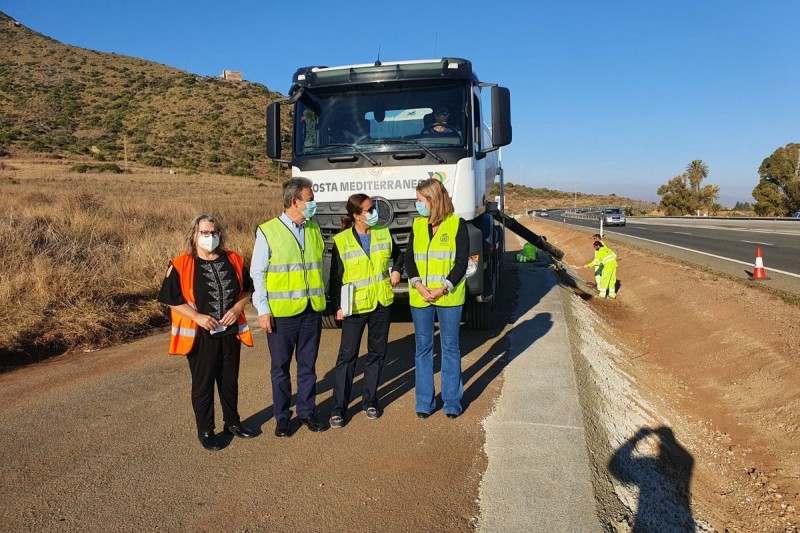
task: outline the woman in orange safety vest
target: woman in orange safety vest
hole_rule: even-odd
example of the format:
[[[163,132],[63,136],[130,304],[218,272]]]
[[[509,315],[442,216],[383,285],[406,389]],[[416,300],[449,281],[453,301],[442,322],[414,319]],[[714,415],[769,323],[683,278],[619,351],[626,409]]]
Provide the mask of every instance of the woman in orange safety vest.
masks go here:
[[[241,343],[253,346],[252,336],[243,310],[253,291],[253,284],[242,257],[235,253],[224,249],[225,233],[219,221],[213,215],[201,214],[194,218],[187,236],[185,252],[171,261],[157,299],[171,308],[172,327],[169,354],[187,356],[192,382],[192,404],[195,415],[199,440],[205,449],[215,451],[223,448],[214,431],[214,385],[216,381],[222,407],[225,432],[243,438],[252,438],[257,434],[241,422],[238,411],[238,383]]]

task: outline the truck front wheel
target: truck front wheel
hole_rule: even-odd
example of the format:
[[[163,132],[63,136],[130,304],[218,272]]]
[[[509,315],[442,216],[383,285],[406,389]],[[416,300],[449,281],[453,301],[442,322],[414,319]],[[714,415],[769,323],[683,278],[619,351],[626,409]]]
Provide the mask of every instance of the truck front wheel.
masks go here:
[[[478,302],[475,297],[468,297],[465,303],[465,322],[468,329],[481,331],[490,329],[492,325],[493,304],[494,299],[487,302]]]

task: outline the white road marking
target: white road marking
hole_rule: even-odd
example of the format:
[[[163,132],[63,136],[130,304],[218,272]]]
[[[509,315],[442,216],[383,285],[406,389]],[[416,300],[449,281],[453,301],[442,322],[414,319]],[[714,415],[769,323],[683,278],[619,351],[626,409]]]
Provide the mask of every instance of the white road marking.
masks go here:
[[[775,246],[774,244],[770,243],[755,241],[741,240],[740,242],[755,244],[763,246]]]
[[[701,224],[691,224],[692,229],[706,229],[728,231],[737,231],[753,233],[766,233],[778,235],[790,235],[795,236],[800,234],[800,231],[777,231],[773,229],[750,228],[740,227],[727,227],[719,225]],[[649,225],[668,227],[686,227],[687,223],[674,224],[676,223],[656,222],[650,221],[646,222],[639,220],[629,219],[629,223],[637,226],[637,230]]]
[[[627,236],[633,238],[658,244],[679,249],[728,261],[753,267],[755,263],[750,263],[713,254],[680,246],[675,245],[659,241],[639,237],[628,234]],[[793,273],[772,268],[768,269],[768,271],[795,277],[800,279],[800,274]]]
[[[675,234],[679,234],[693,236],[693,234],[688,232],[672,232]]]

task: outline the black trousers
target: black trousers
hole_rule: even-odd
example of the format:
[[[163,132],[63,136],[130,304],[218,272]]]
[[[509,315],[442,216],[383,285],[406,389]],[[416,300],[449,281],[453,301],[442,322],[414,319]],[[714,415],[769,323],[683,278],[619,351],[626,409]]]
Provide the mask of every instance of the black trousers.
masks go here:
[[[345,416],[349,404],[358,354],[364,329],[368,325],[368,351],[365,361],[362,401],[362,408],[379,407],[378,388],[386,354],[388,342],[390,319],[390,308],[379,305],[372,312],[346,317],[343,323],[340,348],[336,362],[333,393],[334,401],[332,416]]]
[[[275,317],[275,325],[272,333],[267,333],[267,339],[271,360],[271,377],[273,401],[273,412],[276,420],[289,420],[292,414],[290,409],[291,391],[290,366],[293,354],[295,354],[297,363],[297,391],[296,404],[298,418],[307,418],[315,413],[316,403],[316,375],[315,368],[321,337],[321,316],[319,312],[307,310],[301,314],[291,317]]]
[[[214,385],[216,382],[223,413],[224,424],[236,424],[240,422],[238,410],[238,381],[240,362],[241,341],[234,335],[214,337],[199,331],[191,352],[187,357],[192,380],[191,387],[191,397],[198,433],[214,431]]]

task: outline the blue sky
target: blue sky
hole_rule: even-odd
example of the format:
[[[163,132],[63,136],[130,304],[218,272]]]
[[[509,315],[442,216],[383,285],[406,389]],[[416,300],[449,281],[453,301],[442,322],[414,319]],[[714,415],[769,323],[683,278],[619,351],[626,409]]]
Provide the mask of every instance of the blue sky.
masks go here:
[[[364,1],[320,2],[140,0],[133,2],[46,0],[0,0],[0,9],[30,28],[69,45],[143,58],[202,75],[219,75],[223,69],[243,71],[244,78],[285,94],[297,67],[374,62],[380,48],[383,61],[455,56],[470,59],[482,80],[501,84],[511,89],[514,142],[502,151],[507,181],[554,189],[629,196],[657,201],[656,188],[682,172],[692,159],[703,159],[711,169],[705,184],[718,184],[723,205],[752,200],[750,192],[758,182],[758,167],[776,148],[800,140],[800,3],[796,0],[710,0],[502,1]]]

